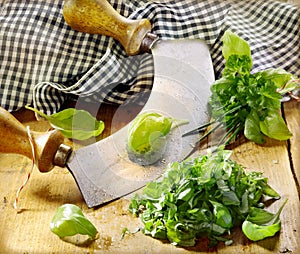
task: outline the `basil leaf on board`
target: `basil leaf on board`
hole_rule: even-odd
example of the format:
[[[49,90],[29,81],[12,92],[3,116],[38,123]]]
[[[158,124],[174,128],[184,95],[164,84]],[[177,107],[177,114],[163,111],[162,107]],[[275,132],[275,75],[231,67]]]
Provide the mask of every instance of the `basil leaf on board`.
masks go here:
[[[61,238],[68,236],[73,236],[77,234],[83,235],[87,235],[92,240],[96,239],[98,232],[94,225],[86,218],[79,207],[75,205],[70,204],[66,204],[59,207],[56,212],[50,224],[51,231]]]
[[[281,226],[280,215],[283,208],[286,205],[287,201],[286,199],[283,204],[279,209],[276,214],[273,214],[261,209],[256,208],[252,208],[249,213],[249,214],[246,219],[243,223],[242,228],[243,233],[251,240],[254,241],[258,241],[268,237],[274,236],[279,230],[280,232]]]
[[[275,69],[271,68],[263,71],[261,73],[266,80],[270,80],[274,83],[277,88],[282,88],[282,84],[285,84],[293,78],[293,74],[289,73],[282,69]]]
[[[129,211],[134,215],[139,216],[144,226],[142,232],[155,238],[167,240],[174,245],[185,246],[193,246],[200,237],[208,237],[212,246],[220,241],[224,241],[226,245],[232,243],[232,240],[222,235],[230,232],[235,225],[242,225],[242,222],[250,218],[249,213],[257,217],[251,223],[259,221],[265,222],[272,219],[267,211],[255,215],[256,210],[265,211],[259,208],[262,206],[262,197],[267,196],[277,199],[281,197],[268,183],[268,179],[260,172],[252,172],[246,173],[243,167],[230,159],[232,152],[221,147],[215,153],[209,152],[205,155],[201,155],[195,158],[189,158],[181,162],[174,162],[167,165],[163,174],[159,180],[149,182],[140,194],[136,194],[131,200],[129,207]]]
[[[103,121],[99,121],[88,112],[84,110],[78,110],[74,108],[69,108],[56,113],[49,116],[33,108],[26,106],[26,108],[31,110],[38,114],[42,117],[49,121],[52,127],[61,131],[66,138],[70,138],[80,140],[85,140],[90,138],[99,136],[103,131],[105,127]]]

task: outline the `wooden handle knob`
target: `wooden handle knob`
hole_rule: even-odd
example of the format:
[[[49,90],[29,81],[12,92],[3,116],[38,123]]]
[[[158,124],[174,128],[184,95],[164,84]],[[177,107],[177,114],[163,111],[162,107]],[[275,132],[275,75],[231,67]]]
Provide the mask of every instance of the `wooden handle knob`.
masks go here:
[[[114,38],[122,44],[128,55],[134,55],[139,53],[144,37],[151,29],[151,25],[148,19],[134,20],[128,19],[122,16],[105,0],[66,0],[63,9],[63,15],[66,22],[75,30],[82,32],[93,34],[99,34],[109,36]]]
[[[32,147],[30,142],[27,128],[6,110],[0,107],[0,141],[1,139],[0,152],[3,153],[14,153],[24,155],[28,157],[28,158],[32,158]],[[37,132],[31,131],[36,158],[36,165],[41,172],[47,172],[51,170],[54,166],[53,160],[58,149],[61,144],[63,143],[64,139],[63,135],[57,130],[46,132]]]

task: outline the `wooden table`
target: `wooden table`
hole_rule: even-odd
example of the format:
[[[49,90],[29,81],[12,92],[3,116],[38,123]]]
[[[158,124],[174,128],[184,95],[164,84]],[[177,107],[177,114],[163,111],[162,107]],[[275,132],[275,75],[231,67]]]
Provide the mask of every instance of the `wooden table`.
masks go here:
[[[13,208],[13,204],[17,190],[26,177],[26,171],[31,167],[31,161],[23,156],[8,154],[0,154],[0,193],[1,197],[0,208],[1,212],[0,221],[0,253],[65,253],[183,253],[256,253],[300,253],[300,205],[299,198],[300,190],[299,186],[300,176],[300,103],[291,101],[284,104],[284,114],[290,129],[293,133],[293,137],[287,142],[283,142],[268,140],[266,144],[261,146],[248,142],[240,144],[233,149],[233,159],[242,164],[252,171],[262,171],[269,180],[270,184],[282,195],[282,199],[269,206],[270,211],[276,211],[286,197],[290,199],[281,214],[282,226],[281,232],[274,237],[257,242],[252,242],[242,235],[241,230],[236,228],[232,231],[233,245],[225,247],[222,243],[217,248],[207,249],[207,240],[201,240],[194,248],[179,248],[144,235],[140,232],[131,235],[127,234],[121,239],[122,231],[125,227],[132,230],[141,225],[139,219],[134,217],[127,211],[129,202],[126,197],[96,209],[88,209],[84,202],[75,182],[67,169],[55,168],[50,173],[41,173],[35,169],[29,182],[20,195],[19,205],[24,211],[18,214]],[[99,230],[100,236],[98,240],[89,244],[76,242],[71,243],[60,239],[50,231],[49,224],[57,208],[64,203],[71,203],[80,206],[85,214]],[[135,108],[125,108],[120,111],[110,105],[101,109],[101,117],[106,123],[106,129],[101,138],[109,135],[128,122],[134,114]],[[50,126],[45,121],[35,122],[31,113],[22,111],[15,114],[24,124],[30,125],[33,130],[44,131]],[[112,126],[110,121],[113,113],[117,114],[118,123]],[[78,146],[83,144],[74,144]]]

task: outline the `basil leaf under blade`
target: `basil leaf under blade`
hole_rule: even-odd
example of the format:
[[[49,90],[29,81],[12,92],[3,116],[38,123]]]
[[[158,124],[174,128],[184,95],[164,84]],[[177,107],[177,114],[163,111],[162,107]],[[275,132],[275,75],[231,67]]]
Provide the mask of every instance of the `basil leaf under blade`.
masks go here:
[[[83,235],[87,235],[92,240],[96,239],[98,232],[94,225],[86,218],[79,207],[75,205],[70,204],[66,204],[59,207],[56,212],[50,224],[51,231],[61,238],[68,236],[73,236],[77,234]]]
[[[127,138],[127,150],[129,157],[132,161],[136,162],[142,165],[149,165],[154,163],[158,161],[163,155],[168,142],[167,136],[170,132],[172,127],[175,127],[179,125],[189,123],[185,120],[180,120],[170,117],[154,112],[143,112],[136,117],[130,124],[128,129]]]
[[[99,121],[94,117],[87,111],[83,110],[78,110],[74,108],[69,108],[61,111],[57,113],[51,115],[47,115],[41,112],[36,109],[26,106],[26,108],[31,110],[38,114],[42,117],[49,121],[52,127],[60,130],[65,137],[80,140],[85,140],[92,137],[96,137],[100,135],[104,130],[105,126],[103,121]]]

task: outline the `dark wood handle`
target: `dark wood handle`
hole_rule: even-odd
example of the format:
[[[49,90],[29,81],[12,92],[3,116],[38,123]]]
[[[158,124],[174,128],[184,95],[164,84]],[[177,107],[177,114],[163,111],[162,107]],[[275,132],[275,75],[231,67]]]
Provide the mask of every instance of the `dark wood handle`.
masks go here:
[[[14,153],[24,155],[28,157],[28,158],[32,158],[32,147],[30,142],[27,128],[21,123],[12,115],[7,111],[0,107],[0,141],[1,139],[0,152],[3,153]],[[41,172],[47,172],[51,170],[54,166],[54,158],[59,146],[63,143],[64,139],[63,135],[57,130],[46,132],[38,132],[32,131],[30,132],[33,140],[33,143],[36,156],[36,165]]]
[[[145,36],[151,29],[151,25],[148,19],[134,20],[128,19],[122,16],[105,0],[66,0],[63,9],[63,15],[67,24],[75,30],[82,32],[93,34],[99,34],[109,36],[114,38],[122,44],[128,55],[134,55],[139,53]]]

